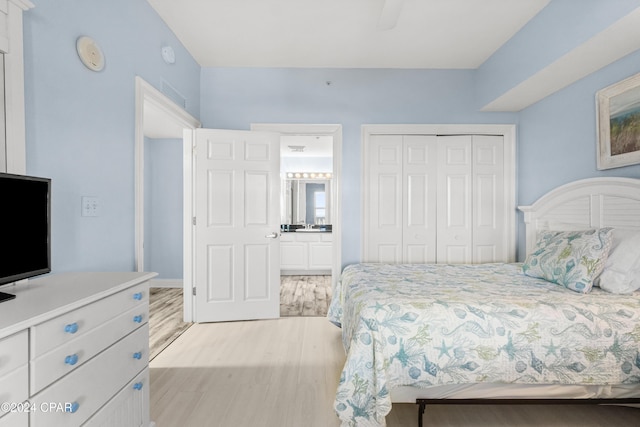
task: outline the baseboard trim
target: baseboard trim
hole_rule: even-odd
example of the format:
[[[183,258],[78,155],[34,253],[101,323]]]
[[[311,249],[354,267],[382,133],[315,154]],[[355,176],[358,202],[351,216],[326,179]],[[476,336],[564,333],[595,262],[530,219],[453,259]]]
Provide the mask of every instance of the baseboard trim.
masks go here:
[[[183,288],[183,280],[177,279],[153,279],[149,281],[149,287],[164,288]]]
[[[331,270],[281,270],[280,273],[281,276],[290,275],[300,275],[304,276],[304,275],[308,276],[319,275],[332,275]]]

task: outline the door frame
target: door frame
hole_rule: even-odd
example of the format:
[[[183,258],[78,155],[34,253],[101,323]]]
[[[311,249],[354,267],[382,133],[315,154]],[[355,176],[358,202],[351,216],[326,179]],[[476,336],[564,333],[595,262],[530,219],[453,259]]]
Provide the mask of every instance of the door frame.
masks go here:
[[[152,105],[167,115],[167,118],[173,121],[179,126],[189,129],[194,129],[201,126],[200,122],[158,90],[139,76],[135,76],[135,83],[135,267],[138,272],[144,271],[144,164],[144,105]],[[182,138],[181,134],[176,139]]]
[[[275,132],[288,136],[301,135],[310,136],[325,135],[333,137],[333,163],[331,204],[333,208],[332,215],[332,286],[335,290],[336,283],[340,276],[342,268],[342,263],[341,212],[340,202],[342,198],[341,173],[342,165],[342,125],[338,124],[295,124],[273,123],[251,123],[251,130]]]

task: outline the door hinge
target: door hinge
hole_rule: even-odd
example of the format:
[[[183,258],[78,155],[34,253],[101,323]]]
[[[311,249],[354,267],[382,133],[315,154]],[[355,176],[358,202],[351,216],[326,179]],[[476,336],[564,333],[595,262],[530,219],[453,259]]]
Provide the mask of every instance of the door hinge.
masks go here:
[[[192,225],[195,226],[196,226],[196,217],[192,217]]]
[[[193,287],[192,290],[192,295],[195,296],[196,296],[196,287]]]

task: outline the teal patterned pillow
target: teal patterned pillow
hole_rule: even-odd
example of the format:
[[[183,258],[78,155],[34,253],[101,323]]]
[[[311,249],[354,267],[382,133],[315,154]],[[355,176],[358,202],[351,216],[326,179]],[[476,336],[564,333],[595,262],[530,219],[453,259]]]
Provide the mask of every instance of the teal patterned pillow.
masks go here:
[[[594,279],[602,272],[611,246],[613,228],[602,228],[579,231],[545,231],[539,235],[534,251],[528,255],[523,265],[523,271],[526,275],[547,280],[577,292],[588,293],[592,288]]]

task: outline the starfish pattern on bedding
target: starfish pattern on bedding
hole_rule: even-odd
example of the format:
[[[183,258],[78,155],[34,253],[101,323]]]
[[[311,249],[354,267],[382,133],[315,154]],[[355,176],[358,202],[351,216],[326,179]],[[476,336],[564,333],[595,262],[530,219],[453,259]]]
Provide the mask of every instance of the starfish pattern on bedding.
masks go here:
[[[439,358],[443,356],[443,355],[447,355],[450,359],[451,357],[449,351],[452,347],[451,346],[447,346],[444,340],[442,340],[442,345],[439,347],[434,347],[435,349],[440,350]]]
[[[547,356],[552,354],[556,356],[558,356],[557,355],[556,351],[561,347],[559,347],[553,344],[553,340],[551,340],[549,345],[547,346],[543,345],[544,348],[547,349],[547,353],[546,354]]]

